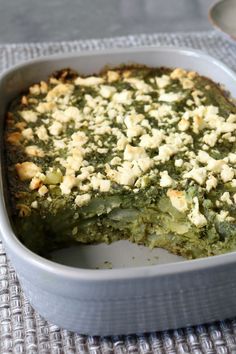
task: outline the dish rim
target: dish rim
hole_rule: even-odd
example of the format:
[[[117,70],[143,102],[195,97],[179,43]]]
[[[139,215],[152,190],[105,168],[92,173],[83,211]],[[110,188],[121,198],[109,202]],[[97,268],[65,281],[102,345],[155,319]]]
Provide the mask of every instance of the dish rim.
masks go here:
[[[236,35],[233,34],[223,29],[215,19],[213,16],[213,10],[222,3],[222,4],[228,1],[226,0],[219,0],[213,4],[209,7],[208,14],[208,19],[209,21],[216,30],[220,31],[220,33],[225,35],[229,38],[227,39],[232,39],[234,42],[236,39]]]
[[[168,275],[184,274],[228,265],[235,263],[236,259],[236,251],[220,255],[177,262],[173,262],[166,264],[122,268],[110,269],[93,269],[79,268],[60,264],[54,261],[49,260],[33,252],[21,243],[13,231],[10,222],[3,193],[3,179],[1,172],[0,181],[0,233],[5,246],[14,254],[18,253],[18,257],[25,259],[35,267],[59,277],[79,281],[94,281],[99,282],[104,280],[109,281],[137,279],[145,277],[160,277]],[[190,56],[200,57],[215,64],[219,67],[232,79],[236,81],[236,74],[221,61],[199,50],[191,49],[182,47],[178,48],[165,46],[155,47],[157,46],[141,46],[133,48],[122,48],[86,51],[60,54],[55,54],[24,61],[4,71],[0,76],[0,82],[7,78],[8,75],[28,66],[66,59],[79,58],[82,56],[92,56],[108,54],[114,54],[157,51],[173,52]],[[1,168],[2,160],[0,166]]]

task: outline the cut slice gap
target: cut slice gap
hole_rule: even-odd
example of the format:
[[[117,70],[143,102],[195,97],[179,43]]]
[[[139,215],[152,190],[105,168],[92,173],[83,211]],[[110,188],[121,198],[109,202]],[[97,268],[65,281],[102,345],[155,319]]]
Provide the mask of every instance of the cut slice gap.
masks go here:
[[[186,260],[182,257],[174,255],[163,249],[157,248],[152,249],[144,246],[135,244],[126,240],[121,240],[108,245],[108,244],[103,243],[87,245],[80,244],[52,252],[51,259],[56,262],[64,265],[89,269],[105,269],[124,268],[157,265],[182,261]]]

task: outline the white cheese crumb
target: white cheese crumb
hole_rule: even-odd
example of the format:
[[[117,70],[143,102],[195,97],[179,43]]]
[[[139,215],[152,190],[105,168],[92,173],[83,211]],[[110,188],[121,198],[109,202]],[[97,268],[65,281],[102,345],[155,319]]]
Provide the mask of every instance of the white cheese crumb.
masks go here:
[[[188,129],[190,125],[190,124],[189,120],[188,120],[184,118],[183,118],[179,121],[178,125],[178,129],[181,131],[185,131],[188,130]]]
[[[47,130],[45,126],[43,125],[41,125],[41,126],[37,128],[35,132],[36,132],[36,134],[40,140],[45,141],[47,141],[49,137],[48,136]]]
[[[170,75],[171,79],[180,79],[184,77],[185,75],[186,77],[186,71],[184,69],[180,68],[177,68],[173,70]]]
[[[110,162],[110,163],[112,166],[119,165],[121,162],[121,158],[117,156],[115,156]]]
[[[89,200],[90,202],[91,196],[91,195],[87,193],[86,194],[78,195],[76,196],[75,200],[75,204],[80,207],[84,205],[88,204]]]
[[[235,164],[236,164],[236,153],[229,153],[228,158],[230,163]]]
[[[41,171],[41,168],[32,162],[29,162],[28,161],[21,163],[17,163],[15,166],[17,173],[21,181],[23,181],[31,179],[39,172]]]
[[[38,207],[38,202],[37,201],[33,201],[31,204],[31,206],[33,209],[37,209]]]
[[[155,80],[157,85],[160,89],[164,88],[169,85],[170,81],[170,77],[167,75],[163,75],[160,77],[155,77]]]
[[[43,157],[45,156],[44,151],[42,149],[35,145],[29,145],[31,146],[26,146],[25,149],[25,153],[30,156]]]
[[[140,141],[139,146],[146,148],[149,148],[154,149],[160,146],[160,145],[164,138],[164,135],[160,130],[156,129],[152,129],[152,136],[148,134],[145,134],[140,137]]]
[[[218,183],[217,179],[212,175],[210,176],[209,177],[206,182],[206,189],[209,193],[214,187],[215,189]]]
[[[205,134],[203,137],[203,142],[207,144],[212,147],[214,147],[217,141],[218,137],[218,136],[217,132],[213,131],[215,132],[211,132],[210,134]]]
[[[63,129],[63,127],[62,123],[58,122],[59,121],[54,121],[51,126],[50,125],[48,129],[50,134],[54,136],[58,136],[62,133]]]
[[[187,199],[186,201],[185,192],[183,191],[181,191],[170,189],[167,191],[167,195],[170,199],[172,206],[176,209],[181,212],[184,212],[188,210]]]
[[[83,78],[79,77],[75,79],[74,83],[76,84],[74,85],[88,86],[92,86],[102,84],[104,81],[104,79],[100,77],[90,76],[89,77]]]
[[[26,111],[21,111],[20,114],[24,120],[30,123],[30,122],[35,123],[37,121],[38,117],[37,118],[37,113],[31,110],[24,110]]]
[[[230,197],[230,193],[228,192],[224,192],[220,198],[221,201],[227,203],[228,205],[232,205],[233,203]]]
[[[148,157],[143,157],[145,158],[139,158],[137,161],[138,166],[142,171],[144,173],[150,169],[154,164],[154,161]]]
[[[122,91],[118,93],[118,92],[113,95],[112,100],[116,103],[125,104],[130,105],[132,101],[131,102],[132,92],[127,90],[124,90]]]
[[[43,197],[41,196],[43,196],[48,192],[48,188],[44,185],[42,186],[38,189],[38,192],[39,196]]]
[[[177,159],[177,161],[176,159],[174,163],[176,167],[181,167],[183,165],[184,161],[181,159]]]
[[[63,181],[60,185],[60,187],[62,194],[66,194],[67,195],[71,193],[72,188],[76,186],[76,178],[72,175],[66,175],[63,177]]]
[[[170,103],[173,102],[180,101],[183,97],[181,93],[178,93],[171,92],[167,93],[164,93],[160,94],[159,99],[159,101],[170,102]]]
[[[134,147],[129,144],[127,145],[126,146],[124,152],[124,160],[131,161],[147,157],[147,155],[145,149],[142,147]]]
[[[224,183],[228,182],[232,180],[234,176],[234,170],[232,168],[225,164],[222,168],[221,174],[221,178]]]
[[[111,181],[107,179],[101,179],[100,183],[99,188],[101,192],[108,192],[110,190],[111,186]]]
[[[145,80],[141,80],[136,78],[130,77],[132,78],[126,78],[125,77],[124,82],[127,82],[131,84],[136,90],[139,90],[144,93],[150,92],[151,88],[152,87],[143,81]]]
[[[173,156],[178,150],[175,146],[168,144],[164,144],[159,147],[159,153],[157,157],[157,159],[163,161],[161,162],[165,162],[169,160],[171,156]]]
[[[199,185],[203,185],[206,179],[207,173],[206,168],[202,167],[198,167],[200,168],[194,168],[190,171],[184,174],[183,177],[183,178],[192,179],[196,181]]]
[[[32,128],[25,128],[27,129],[23,129],[22,132],[21,131],[23,137],[27,140],[33,140],[34,138],[33,132]]]
[[[54,88],[49,91],[46,97],[47,102],[48,101],[52,101],[56,100],[62,96],[66,96],[69,97],[72,93],[74,89],[74,86],[70,84],[66,84],[58,83]]]
[[[126,130],[128,131],[126,133],[128,138],[138,137],[139,136],[143,134],[144,133],[144,129],[139,125],[138,125],[136,126],[135,126]]]
[[[218,215],[217,214],[217,219],[219,222],[223,222],[227,217],[229,213],[228,211],[223,210],[222,209]]]
[[[212,158],[211,157],[206,167],[207,169],[207,170],[217,173],[221,172],[221,171],[225,165],[226,164],[224,160],[216,160]]]
[[[191,212],[188,216],[189,220],[197,227],[200,228],[206,225],[207,225],[207,220],[204,215],[200,213],[199,208],[199,202],[197,197],[194,197],[193,200],[194,206]]]
[[[105,98],[106,98],[106,99],[111,97],[116,91],[115,87],[106,85],[102,85],[99,92],[100,92],[100,95]]]
[[[197,160],[203,164],[207,164],[211,159],[210,155],[206,152],[201,150],[199,150],[197,158]]]
[[[173,184],[173,180],[169,175],[167,170],[164,170],[166,171],[160,172],[161,179],[160,180],[160,186],[163,187],[169,187]]]

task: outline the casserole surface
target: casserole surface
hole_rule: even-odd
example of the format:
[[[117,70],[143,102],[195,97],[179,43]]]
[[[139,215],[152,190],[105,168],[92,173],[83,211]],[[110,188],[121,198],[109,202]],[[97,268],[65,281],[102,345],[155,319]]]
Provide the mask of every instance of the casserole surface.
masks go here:
[[[235,297],[236,293],[235,282],[236,277],[235,266],[235,253],[184,262],[174,263],[166,265],[134,268],[105,270],[89,270],[63,266],[40,257],[30,251],[19,242],[12,230],[6,210],[5,200],[2,195],[1,204],[1,233],[10,258],[17,272],[22,285],[33,306],[45,317],[65,328],[91,334],[119,334],[158,330],[181,327],[233,316],[236,312]],[[2,78],[0,87],[1,93],[1,114],[3,118],[8,103],[30,85],[46,78],[54,70],[69,66],[86,75],[92,72],[98,72],[106,64],[115,66],[125,62],[134,62],[151,66],[163,66],[176,67],[177,65],[189,70],[194,70],[224,85],[236,96],[235,87],[235,74],[215,59],[201,53],[194,51],[163,48],[141,48],[132,50],[108,51],[101,53],[84,53],[79,55],[49,58],[30,62],[17,67],[7,72]]]

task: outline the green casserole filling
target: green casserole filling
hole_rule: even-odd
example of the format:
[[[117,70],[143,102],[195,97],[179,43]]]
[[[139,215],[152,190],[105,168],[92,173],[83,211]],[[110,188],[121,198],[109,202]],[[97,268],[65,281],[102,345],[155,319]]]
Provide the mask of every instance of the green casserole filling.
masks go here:
[[[26,246],[39,254],[48,255],[52,250],[69,245],[76,241],[84,243],[107,242],[124,239],[151,247],[161,247],[190,259],[233,251],[236,246],[236,138],[236,107],[220,88],[210,80],[195,73],[181,69],[153,68],[138,66],[126,66],[116,69],[107,69],[96,76],[82,77],[68,68],[52,75],[47,81],[31,86],[29,90],[11,103],[7,117],[5,145],[12,216],[17,235]]]

